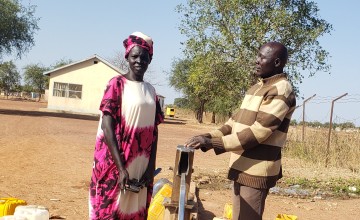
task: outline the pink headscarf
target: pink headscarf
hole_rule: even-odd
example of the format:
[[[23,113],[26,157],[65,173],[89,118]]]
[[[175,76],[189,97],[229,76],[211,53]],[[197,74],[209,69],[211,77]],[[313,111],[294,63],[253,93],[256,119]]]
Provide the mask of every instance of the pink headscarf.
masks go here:
[[[153,43],[152,38],[140,32],[133,32],[128,38],[123,41],[123,44],[125,48],[125,58],[127,58],[129,53],[134,46],[139,46],[145,49],[149,52],[150,58],[151,59],[152,59],[153,51]]]

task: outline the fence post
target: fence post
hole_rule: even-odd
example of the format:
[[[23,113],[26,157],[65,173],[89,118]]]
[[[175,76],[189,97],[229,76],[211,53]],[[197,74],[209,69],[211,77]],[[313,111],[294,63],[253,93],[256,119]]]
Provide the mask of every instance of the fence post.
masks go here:
[[[329,127],[328,138],[327,148],[326,152],[326,156],[325,167],[327,167],[328,166],[329,158],[330,139],[331,135],[332,126],[332,122],[333,110],[335,101],[336,101],[341,98],[347,95],[349,93],[346,93],[342,95],[332,101],[330,117]]]
[[[304,142],[305,132],[305,103],[317,95],[315,93],[314,95],[310,97],[303,102],[303,112],[302,127],[302,142]]]

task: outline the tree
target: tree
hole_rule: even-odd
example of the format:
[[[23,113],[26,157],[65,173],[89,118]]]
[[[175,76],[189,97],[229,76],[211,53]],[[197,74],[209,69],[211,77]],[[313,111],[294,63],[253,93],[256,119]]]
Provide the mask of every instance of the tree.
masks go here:
[[[19,72],[17,70],[15,65],[12,61],[8,61],[1,64],[0,65],[0,88],[5,91],[5,93],[8,99],[9,92],[15,91],[18,87],[20,84],[21,77]]]
[[[67,59],[63,58],[59,60],[54,63],[54,64],[49,67],[49,69],[54,69],[62,67],[69,64],[73,63],[74,62],[70,59]]]
[[[197,106],[197,102],[198,96],[197,98],[195,92],[195,88],[188,82],[190,77],[192,61],[189,59],[177,59],[172,62],[172,67],[168,78],[170,86],[174,87],[176,91],[181,91],[185,95],[184,99],[188,100],[186,101],[181,101],[187,104],[186,107],[195,111],[198,107]],[[197,118],[197,115],[194,116]]]
[[[241,72],[236,69],[236,64],[228,62],[218,63],[214,63],[212,58],[214,55],[210,53],[205,55],[196,55],[192,60],[188,59],[174,61],[172,69],[169,78],[171,86],[185,94],[187,99],[190,104],[188,107],[196,112],[195,116],[199,123],[202,123],[202,119],[205,108],[209,111],[213,111],[214,115],[213,117],[215,121],[215,113],[222,115],[229,115],[230,112],[235,109],[241,99],[241,97],[245,91],[241,88],[244,88],[243,82],[246,83],[246,80],[242,78]],[[234,80],[229,81],[228,78],[233,78]]]
[[[291,126],[297,126],[298,124],[296,120],[297,119],[292,119],[290,123]]]
[[[304,76],[300,73],[301,69],[308,70],[311,77],[318,71],[329,71],[330,65],[326,63],[329,53],[321,47],[317,38],[332,31],[332,26],[324,20],[319,18],[318,14],[319,10],[315,2],[304,0],[255,0],[251,1],[243,0],[226,0],[222,1],[216,0],[188,0],[187,5],[181,4],[177,6],[177,11],[182,15],[181,24],[179,28],[182,34],[186,35],[187,39],[184,43],[185,47],[184,52],[186,58],[196,66],[204,66],[204,60],[197,58],[202,57],[207,59],[206,70],[193,69],[188,75],[189,79],[196,73],[198,79],[204,78],[205,80],[188,79],[189,85],[185,86],[187,92],[193,91],[186,86],[191,86],[195,89],[222,85],[217,90],[208,100],[207,106],[215,109],[225,100],[230,101],[228,111],[233,110],[235,105],[242,99],[244,92],[256,79],[253,73],[255,68],[255,61],[258,49],[263,44],[270,41],[278,41],[287,46],[290,55],[286,71],[297,93],[297,84],[301,82]],[[220,81],[226,84],[214,83]],[[183,94],[189,95],[182,90]],[[227,91],[230,87],[231,92]],[[213,104],[208,102],[212,100]]]
[[[183,98],[175,98],[174,100],[174,104],[170,106],[173,107],[176,106],[176,107],[181,108],[188,108],[189,104],[187,99]],[[169,106],[171,105],[167,105]]]
[[[126,61],[124,53],[120,51],[116,51],[113,56],[113,57],[108,58],[109,62],[119,69],[124,72],[127,72],[129,67],[128,66],[128,62]]]
[[[20,57],[31,48],[35,44],[34,40],[34,36],[35,32],[39,29],[37,24],[40,19],[34,16],[35,10],[35,6],[31,5],[25,7],[20,4],[18,0],[0,0],[0,61],[3,54],[10,54],[15,51],[18,57]]]
[[[49,81],[49,77],[43,74],[49,69],[38,64],[29,64],[31,65],[27,65],[24,69],[25,71],[24,73],[24,77],[25,85],[28,86],[32,87],[33,91],[35,91],[39,93],[39,97],[38,101],[40,101],[40,97],[44,92],[47,87],[48,89]]]

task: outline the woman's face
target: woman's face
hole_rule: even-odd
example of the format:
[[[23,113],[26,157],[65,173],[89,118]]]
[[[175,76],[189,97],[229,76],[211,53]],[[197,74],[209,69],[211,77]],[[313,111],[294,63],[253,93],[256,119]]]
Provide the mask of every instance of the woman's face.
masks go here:
[[[127,62],[128,60],[130,70],[130,74],[134,74],[134,75],[136,79],[140,79],[142,80],[145,73],[151,61],[150,58],[150,56],[147,50],[141,47],[137,46],[136,46],[132,48],[128,55]]]

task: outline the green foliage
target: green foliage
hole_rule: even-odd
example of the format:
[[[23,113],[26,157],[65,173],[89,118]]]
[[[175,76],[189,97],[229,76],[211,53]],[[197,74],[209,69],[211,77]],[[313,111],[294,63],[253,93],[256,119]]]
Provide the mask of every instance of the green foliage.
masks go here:
[[[13,91],[17,91],[18,87],[20,84],[21,77],[19,72],[18,72],[16,67],[14,63],[12,61],[8,61],[0,64],[0,89],[5,90],[6,94]]]
[[[22,86],[22,91],[28,93],[30,93],[34,91],[33,87],[29,85],[26,85]]]
[[[171,87],[172,86],[184,93],[187,100],[187,107],[193,110],[197,110],[199,118],[197,118],[200,123],[202,112],[198,110],[206,108],[209,111],[215,112],[222,115],[228,115],[231,111],[235,109],[241,100],[245,91],[244,89],[248,86],[243,84],[247,82],[247,81],[238,69],[236,63],[233,63],[224,61],[217,63],[213,61],[214,54],[210,53],[204,55],[197,55],[191,60],[189,59],[177,60],[173,62],[173,67],[169,78]],[[234,79],[229,81],[229,78]]]
[[[189,104],[188,100],[184,98],[176,98],[174,99],[174,103],[175,104],[171,105],[171,107],[177,106],[175,107],[184,108],[188,108]],[[170,105],[168,106],[170,107]]]
[[[305,125],[309,127],[318,128],[329,128],[330,124],[329,122],[322,123],[318,121],[314,121],[308,122],[305,121]],[[334,129],[338,127],[342,129],[356,128],[356,125],[352,122],[345,122],[343,123],[332,123],[332,128]],[[293,119],[290,124],[291,125],[295,126],[297,125],[302,126],[303,124],[303,122],[302,121],[298,123],[297,123],[295,119]]]
[[[181,60],[179,59],[173,61],[172,66],[171,72],[169,78],[169,82],[170,86],[174,87],[177,91],[182,91],[182,92],[185,96],[184,98],[188,100],[187,105],[188,103],[187,107],[191,109],[195,109],[190,100],[195,100],[196,98],[194,94],[195,87],[194,89],[188,82],[188,80],[190,76],[191,60],[185,59]]]
[[[338,193],[352,193],[360,195],[360,179],[352,179],[346,180],[338,178],[331,180],[331,186],[330,186],[332,190]],[[351,190],[352,186],[354,190]]]
[[[319,183],[322,182],[316,179],[300,178],[294,177],[290,177],[288,178],[287,178],[283,181],[288,185],[299,185],[303,187],[304,188],[309,188],[316,189],[321,187]]]
[[[192,88],[188,85],[187,81],[189,74],[191,62],[191,60],[186,59],[180,60],[182,59],[178,59],[173,61],[172,65],[172,69],[170,73],[169,80],[170,85],[179,91],[192,92],[187,90]]]
[[[44,93],[45,89],[49,88],[49,77],[43,74],[47,71],[51,69],[55,69],[72,63],[73,61],[70,59],[59,59],[61,60],[55,62],[54,64],[49,67],[44,67],[43,65],[39,64],[31,64],[24,67],[25,72],[24,73],[24,80],[25,84],[24,89],[28,92],[33,92]],[[40,95],[39,98],[40,100]]]
[[[320,45],[318,41],[319,37],[332,31],[332,26],[324,20],[319,17],[317,4],[311,1],[301,0],[275,0],[237,1],[231,0],[221,1],[189,0],[187,6],[181,5],[177,7],[179,13],[184,14],[180,28],[181,32],[189,38],[185,43],[186,47],[186,54],[191,57],[195,54],[211,51],[215,51],[218,57],[212,59],[215,61],[224,57],[233,62],[240,62],[243,67],[244,73],[248,74],[253,72],[257,50],[263,44],[270,41],[277,41],[283,43],[288,48],[289,52],[288,73],[293,83],[299,82],[303,77],[298,70],[299,68],[309,70],[311,76],[320,70],[328,71],[330,66],[326,62],[328,54]]]
[[[343,123],[337,123],[336,125],[337,127],[341,127],[343,129],[352,128],[356,128],[355,124],[352,122],[347,122]]]
[[[181,91],[193,106],[197,108],[201,107],[201,103],[205,103],[207,110],[223,114],[233,111],[242,99],[247,88],[255,82],[254,72],[256,55],[259,47],[268,41],[277,41],[283,43],[289,50],[289,59],[286,71],[297,93],[297,84],[301,82],[303,77],[298,70],[308,70],[311,77],[318,71],[329,71],[330,66],[326,62],[329,55],[319,44],[318,38],[332,30],[332,26],[324,20],[319,18],[317,5],[313,1],[299,0],[257,0],[251,1],[243,0],[239,1],[231,0],[218,1],[188,0],[187,5],[181,4],[177,6],[177,12],[183,16],[179,28],[182,34],[186,35],[187,39],[184,43],[185,47],[184,52],[186,59],[174,62],[170,78],[170,85]]]
[[[49,77],[43,74],[49,69],[38,64],[29,64],[31,65],[27,65],[24,69],[25,70],[24,74],[24,77],[25,85],[28,86],[32,87],[32,91],[38,92],[38,93],[42,94],[47,87],[48,89],[49,81]]]
[[[15,51],[18,57],[20,57],[31,48],[34,44],[34,36],[35,32],[39,29],[37,25],[39,18],[34,17],[35,10],[35,6],[29,5],[28,7],[22,6],[18,0],[0,0],[0,59],[3,54],[10,54]]]
[[[19,84],[17,84],[13,87],[12,91],[16,92],[20,92],[19,93],[23,91],[23,86]]]
[[[177,107],[173,104],[168,104],[165,106],[165,110],[168,108],[173,108]]]
[[[291,126],[296,126],[298,124],[296,120],[297,119],[292,119],[290,123]]]
[[[356,179],[352,178],[348,179],[338,178],[332,178],[326,181],[322,181],[315,178],[313,179],[294,177],[285,177],[285,178],[284,182],[288,185],[299,185],[303,188],[310,189],[320,189],[324,191],[329,191],[338,195],[353,193],[354,194],[360,195],[360,179]]]

